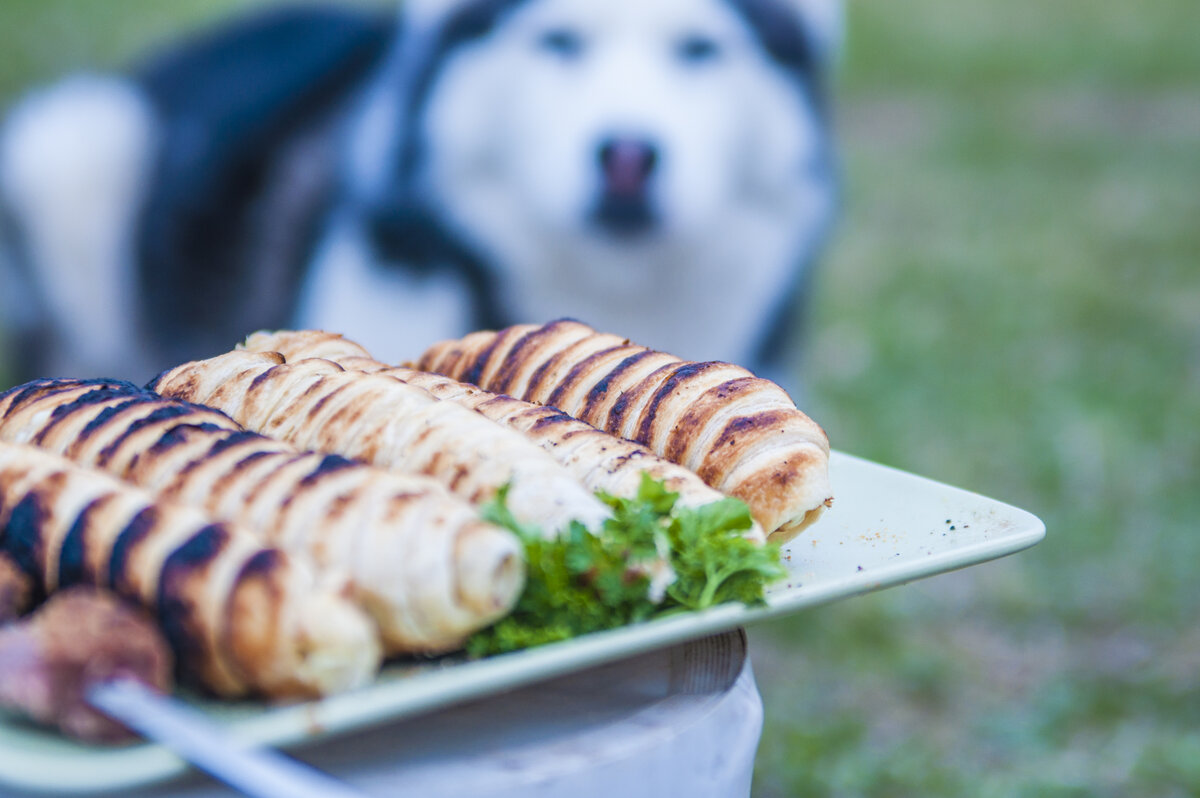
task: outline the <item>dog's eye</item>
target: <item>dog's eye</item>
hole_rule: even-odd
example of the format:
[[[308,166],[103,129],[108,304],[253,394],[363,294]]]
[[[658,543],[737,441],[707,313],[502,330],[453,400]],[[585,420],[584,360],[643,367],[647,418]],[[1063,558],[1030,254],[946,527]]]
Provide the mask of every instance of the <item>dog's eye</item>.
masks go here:
[[[577,58],[581,55],[584,48],[583,38],[578,32],[565,28],[558,28],[544,31],[538,39],[538,46],[542,50],[565,60],[572,60]]]
[[[681,61],[688,64],[701,64],[713,61],[721,56],[721,48],[719,43],[710,37],[700,34],[692,34],[681,39],[676,46],[676,52]]]

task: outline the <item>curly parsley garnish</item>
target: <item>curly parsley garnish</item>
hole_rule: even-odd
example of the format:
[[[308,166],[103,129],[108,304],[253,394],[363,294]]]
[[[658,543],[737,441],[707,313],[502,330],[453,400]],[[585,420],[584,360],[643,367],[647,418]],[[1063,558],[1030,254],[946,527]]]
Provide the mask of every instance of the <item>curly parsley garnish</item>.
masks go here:
[[[483,518],[513,530],[525,544],[527,584],[512,614],[472,636],[465,645],[468,656],[479,657],[545,644],[687,610],[699,610],[734,600],[750,605],[762,604],[765,586],[784,575],[777,544],[758,545],[742,536],[752,525],[749,510],[741,500],[729,498],[696,508],[676,507],[678,494],[668,491],[663,483],[644,475],[636,498],[626,499],[599,495],[612,510],[612,516],[595,535],[576,522],[558,538],[544,539],[539,530],[520,525],[507,510],[505,490],[483,509]]]

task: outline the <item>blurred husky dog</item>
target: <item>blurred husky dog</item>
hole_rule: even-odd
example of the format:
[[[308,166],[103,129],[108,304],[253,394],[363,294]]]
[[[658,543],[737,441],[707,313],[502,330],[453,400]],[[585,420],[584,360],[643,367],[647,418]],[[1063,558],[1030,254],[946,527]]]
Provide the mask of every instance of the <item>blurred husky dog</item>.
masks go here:
[[[800,312],[811,263],[834,213],[836,187],[823,77],[840,34],[839,0],[407,0],[397,23],[344,7],[282,9],[237,22],[167,52],[127,78],[79,76],[30,95],[14,108],[0,134],[0,206],[8,243],[3,312],[26,371],[144,377],[178,360],[214,354],[259,327],[310,326],[344,331],[387,360],[415,355],[429,342],[480,327],[569,316],[685,357],[730,360],[771,372]]]

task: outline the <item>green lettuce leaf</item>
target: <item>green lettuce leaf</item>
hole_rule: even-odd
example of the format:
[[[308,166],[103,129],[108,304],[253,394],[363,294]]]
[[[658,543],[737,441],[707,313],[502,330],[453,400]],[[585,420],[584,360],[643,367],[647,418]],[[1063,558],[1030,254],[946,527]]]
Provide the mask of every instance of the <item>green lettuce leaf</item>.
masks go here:
[[[506,507],[507,490],[502,490],[483,510],[483,518],[512,530],[524,542],[527,572],[525,588],[513,612],[494,625],[473,635],[466,643],[468,656],[479,657],[522,649],[683,611],[700,610],[733,600],[751,605],[763,603],[765,586],[785,575],[777,545],[758,545],[742,537],[752,524],[749,509],[741,500],[729,498],[696,508],[676,507],[678,495],[666,489],[663,483],[644,475],[636,497],[628,499],[599,494],[613,514],[595,534],[576,523],[556,539],[544,539],[539,530],[519,524]]]

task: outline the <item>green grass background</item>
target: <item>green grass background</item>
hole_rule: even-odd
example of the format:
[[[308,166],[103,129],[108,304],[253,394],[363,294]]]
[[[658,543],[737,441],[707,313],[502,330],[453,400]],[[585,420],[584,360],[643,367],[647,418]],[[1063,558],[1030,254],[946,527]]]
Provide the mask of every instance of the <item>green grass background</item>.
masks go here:
[[[857,2],[848,9],[848,43],[838,81],[838,127],[846,178],[844,215],[819,278],[804,367],[813,412],[838,448],[1005,499],[1043,516],[1050,531],[1041,546],[1008,560],[819,609],[751,630],[754,662],[767,710],[756,775],[755,796],[1180,796],[1200,794],[1200,226],[1200,7],[1191,0],[1120,4],[1081,0],[976,3],[912,0],[904,3]],[[235,0],[5,0],[0,5],[0,102],[71,67],[119,64],[148,45],[221,13],[258,4]]]

